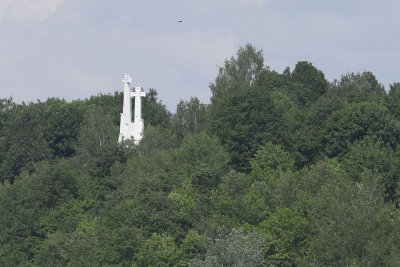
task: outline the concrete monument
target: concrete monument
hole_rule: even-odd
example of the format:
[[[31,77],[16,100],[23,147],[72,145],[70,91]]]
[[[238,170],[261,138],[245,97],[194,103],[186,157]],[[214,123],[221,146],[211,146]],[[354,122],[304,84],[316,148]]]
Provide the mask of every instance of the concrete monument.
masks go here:
[[[147,96],[141,87],[134,87],[134,89],[129,88],[132,81],[131,75],[125,74],[123,79],[124,89],[123,113],[121,113],[120,128],[119,141],[120,143],[124,140],[134,139],[133,140],[135,144],[139,144],[142,138],[144,126],[144,123],[142,118],[141,101],[141,97]],[[132,123],[132,104],[131,100],[133,96],[135,98],[134,119]]]

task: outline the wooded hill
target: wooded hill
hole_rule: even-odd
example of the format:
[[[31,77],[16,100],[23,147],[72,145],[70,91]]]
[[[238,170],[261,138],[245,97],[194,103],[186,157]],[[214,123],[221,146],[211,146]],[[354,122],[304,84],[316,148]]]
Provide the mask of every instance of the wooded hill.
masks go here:
[[[175,113],[171,114],[157,97],[157,91],[151,88],[143,102],[144,137],[140,145],[118,144],[119,118],[122,107],[122,93],[93,96],[89,99],[68,102],[52,98],[44,102],[16,104],[12,99],[1,99],[0,107],[0,266],[9,266],[264,266],[400,266],[399,178],[400,174],[400,83],[393,83],[387,93],[371,72],[349,73],[332,82],[326,80],[323,73],[309,62],[298,62],[294,69],[279,73],[265,66],[262,53],[249,44],[240,48],[235,56],[225,62],[210,88],[212,92],[211,105],[201,104],[197,98],[179,102]]]

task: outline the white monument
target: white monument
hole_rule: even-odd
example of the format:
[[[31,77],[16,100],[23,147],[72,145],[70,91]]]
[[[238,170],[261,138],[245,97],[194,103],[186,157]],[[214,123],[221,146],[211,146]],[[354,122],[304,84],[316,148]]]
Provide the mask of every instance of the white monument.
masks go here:
[[[130,75],[125,74],[123,79],[124,89],[123,114],[121,112],[120,129],[119,140],[120,144],[123,140],[128,140],[132,138],[135,144],[139,144],[142,138],[144,126],[144,123],[141,114],[141,97],[147,96],[141,87],[135,87],[134,89],[130,89],[130,84],[132,83],[132,79]],[[134,97],[135,99],[134,119],[132,123],[132,107],[131,98]]]

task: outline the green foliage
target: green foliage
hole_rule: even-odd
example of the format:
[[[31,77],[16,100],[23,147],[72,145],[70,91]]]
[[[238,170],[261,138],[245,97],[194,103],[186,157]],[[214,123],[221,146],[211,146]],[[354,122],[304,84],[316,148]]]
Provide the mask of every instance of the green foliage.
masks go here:
[[[204,254],[206,250],[206,237],[205,235],[201,235],[196,231],[191,229],[182,241],[179,248],[179,256],[180,260],[178,264],[179,265],[183,265],[185,266],[189,265],[190,261],[195,258],[198,254]]]
[[[345,99],[349,102],[357,103],[358,102],[369,101],[373,101],[382,102],[386,95],[385,91],[382,85],[378,83],[373,73],[368,71],[364,71],[363,73],[349,73],[342,76],[340,81],[335,80],[332,85],[328,93],[329,95],[333,96],[337,96]]]
[[[7,182],[3,185],[0,185],[0,202],[2,214],[0,221],[2,228],[0,232],[0,258],[4,261],[0,264],[7,266],[24,264],[29,261],[34,254],[35,249],[40,240],[40,235],[41,231],[36,229],[36,224],[41,217],[46,215],[49,210],[62,203],[74,199],[76,188],[74,176],[74,170],[70,168],[68,161],[63,160],[56,163],[42,162],[35,165],[35,171],[31,174],[24,172],[12,185]]]
[[[0,168],[0,177],[2,177],[2,182],[5,180],[13,181],[15,177],[19,175],[22,169],[32,172],[34,163],[52,157],[48,142],[45,138],[45,127],[44,127],[39,109],[40,107],[33,104],[26,106],[20,106],[14,110],[6,126],[2,132],[3,136],[2,139],[1,153],[8,156],[7,157],[3,156]]]
[[[295,114],[295,118],[293,120],[293,124],[295,129],[293,132],[294,135],[293,140],[295,140],[293,145],[299,153],[294,155],[297,167],[302,167],[305,165],[311,165],[322,159],[326,156],[323,145],[321,141],[323,135],[322,128],[326,121],[329,119],[333,112],[344,109],[346,105],[344,101],[337,97],[330,97],[322,96],[306,108],[299,109]]]
[[[302,106],[310,104],[315,101],[327,91],[329,85],[322,71],[315,68],[311,63],[305,61],[301,61],[296,64],[295,68],[291,74],[291,79],[294,83],[291,88],[290,93],[295,100]]]
[[[206,128],[206,124],[208,115],[208,110],[207,105],[203,104],[196,98],[191,98],[190,101],[185,102],[181,100],[178,104],[176,112],[172,118],[172,127],[175,134],[179,140],[188,135],[196,134],[200,132]]]
[[[86,110],[91,109],[96,107],[101,109],[107,113],[111,118],[114,126],[119,126],[120,122],[120,113],[122,112],[123,94],[122,92],[115,92],[114,95],[108,94],[99,94],[95,96],[92,96],[84,101],[76,101],[76,104],[80,106],[83,110],[83,114]]]
[[[149,125],[144,128],[143,138],[138,146],[133,149],[134,153],[133,154],[137,153],[143,156],[149,156],[157,151],[169,149],[176,147],[176,140],[171,132],[171,130],[153,126]]]
[[[324,265],[330,265],[333,263],[339,265],[367,265],[371,266],[382,265],[389,259],[386,255],[397,254],[397,251],[392,251],[397,242],[389,233],[398,226],[392,218],[391,207],[385,204],[383,200],[383,189],[378,178],[369,172],[364,172],[361,183],[355,184],[348,180],[341,178],[329,181],[315,197],[310,208],[309,218],[315,232],[311,239],[309,264]],[[376,254],[376,250],[380,245],[384,246],[380,253]],[[388,244],[382,245],[383,240],[387,240]]]
[[[70,157],[75,151],[74,145],[75,146],[82,120],[82,115],[77,104],[68,104],[65,100],[61,100],[53,98],[49,98],[45,103],[40,103],[43,112],[41,120],[44,125],[44,137],[49,144],[49,146],[55,156],[60,157]]]
[[[254,84],[264,67],[263,51],[257,51],[251,44],[247,44],[244,46],[239,48],[236,59],[233,57],[229,60],[225,60],[224,67],[219,67],[219,73],[214,82],[216,83],[210,84],[210,88],[213,96],[211,100],[213,104],[226,96],[236,92],[249,89]]]
[[[263,261],[262,250],[263,239],[259,236],[253,233],[249,233],[245,234],[242,229],[234,229],[228,235],[217,238],[210,243],[207,247],[207,251],[202,260],[198,259],[191,262],[190,266],[265,266]]]
[[[195,219],[198,218],[196,212],[198,208],[198,204],[196,200],[198,192],[196,192],[191,184],[183,184],[183,186],[179,188],[173,189],[168,195],[168,199],[172,206],[173,212],[174,210],[176,220],[177,220],[185,224],[189,224],[193,225]]]
[[[164,266],[172,266],[176,264],[178,260],[178,248],[174,241],[174,239],[170,236],[165,235],[153,234],[150,239],[146,240],[139,252],[136,256],[133,266],[157,266],[155,267]]]
[[[229,156],[220,144],[218,139],[205,133],[200,133],[200,134],[188,137],[184,139],[180,147],[176,151],[176,163],[180,164],[179,168],[189,175],[193,177],[193,182],[196,186],[203,187],[213,187],[218,183],[217,179],[228,170],[228,166]]]
[[[161,101],[158,101],[157,96],[158,94],[156,90],[150,87],[149,91],[143,99],[142,102],[142,109],[143,119],[146,125],[157,126],[161,128],[168,128],[170,125],[171,113],[167,110],[165,105],[163,105]],[[122,97],[121,102],[122,104]]]
[[[323,130],[323,142],[327,155],[331,157],[342,156],[348,151],[352,143],[367,137],[371,138],[376,141],[380,141],[389,146],[395,148],[399,142],[400,138],[400,122],[394,118],[386,108],[381,105],[367,102],[352,104],[345,108],[337,111],[332,114],[325,124]]]
[[[385,198],[388,200],[395,200],[397,203],[397,187],[399,180],[400,173],[399,164],[399,159],[393,149],[379,142],[367,138],[354,143],[347,154],[343,157],[343,166],[350,177],[353,181],[360,181],[362,172],[367,168],[375,174],[382,176],[383,183],[385,186]]]
[[[264,246],[266,261],[268,265],[287,266],[299,265],[306,252],[307,243],[311,235],[311,229],[310,224],[307,219],[296,210],[287,208],[279,208],[266,220],[260,223],[257,229],[262,233],[266,240]]]
[[[280,173],[289,171],[294,169],[294,163],[292,158],[291,160],[290,154],[282,150],[279,145],[275,145],[269,142],[262,147],[257,151],[254,158],[250,160],[250,164],[251,168],[250,175],[252,181],[266,181],[269,186],[275,187],[277,183]]]
[[[386,101],[386,105],[387,107],[394,116],[398,119],[400,119],[400,83],[395,83],[390,85],[390,90]]]
[[[70,103],[53,97],[44,102],[16,104],[10,99],[0,99],[0,266],[351,266],[398,266],[400,262],[400,218],[398,214],[400,161],[399,83],[392,84],[388,96],[372,73],[348,74],[328,85],[323,73],[308,62],[298,62],[292,73],[288,67],[281,74],[264,67],[262,52],[248,44],[238,50],[237,55],[226,61],[210,88],[213,94],[210,105],[201,104],[196,97],[179,103],[173,116],[157,98],[157,90],[151,89],[143,100],[144,137],[138,146],[128,141],[121,145],[117,141],[123,93],[100,95]]]
[[[232,164],[236,170],[249,172],[249,159],[253,157],[256,151],[260,148],[261,144],[271,141],[273,143],[279,144],[285,149],[290,147],[291,131],[289,126],[290,118],[286,103],[291,100],[282,101],[281,95],[261,86],[255,88],[247,91],[243,91],[227,96],[216,104],[211,106],[210,117],[210,129],[212,133],[219,137],[222,143],[228,150],[231,155]]]

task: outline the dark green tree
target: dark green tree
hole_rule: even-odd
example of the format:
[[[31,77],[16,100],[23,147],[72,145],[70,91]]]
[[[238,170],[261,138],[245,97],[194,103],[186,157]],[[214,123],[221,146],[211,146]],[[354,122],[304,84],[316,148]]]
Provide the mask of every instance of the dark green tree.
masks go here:
[[[390,85],[390,89],[386,102],[386,106],[397,119],[400,119],[400,83],[395,83]]]
[[[8,180],[12,182],[15,177],[19,175],[22,169],[32,172],[34,163],[46,159],[52,158],[52,153],[45,135],[45,128],[42,122],[42,118],[39,105],[38,105],[32,103],[28,105],[21,105],[15,108],[12,113],[8,122],[4,127],[2,132],[3,136],[1,142],[1,147],[2,161],[0,164],[0,173],[1,181]]]
[[[262,144],[269,141],[281,145],[283,149],[291,151],[291,136],[289,108],[291,101],[283,95],[278,93],[272,93],[266,88],[260,86],[252,89],[227,96],[217,104],[211,104],[210,123],[210,131],[220,138],[221,142],[227,149],[231,155],[232,165],[236,170],[249,172],[249,161]]]
[[[150,88],[146,95],[142,100],[142,109],[143,119],[146,125],[158,126],[162,128],[169,128],[170,124],[171,114],[167,109],[165,105],[157,99],[158,93],[156,89]]]
[[[366,137],[372,138],[372,140],[379,141],[386,145],[395,149],[400,140],[400,123],[384,106],[374,103],[365,102],[361,103],[354,103],[343,109],[337,111],[332,114],[323,126],[322,133],[323,138],[322,143],[325,147],[326,154],[330,157],[340,156],[341,158],[349,149],[351,144]]]
[[[329,84],[325,78],[323,72],[317,69],[310,63],[306,61],[301,61],[296,64],[295,68],[291,74],[291,78],[294,83],[290,89],[290,93],[293,98],[302,106],[310,104],[318,99],[322,95],[327,91]]]

